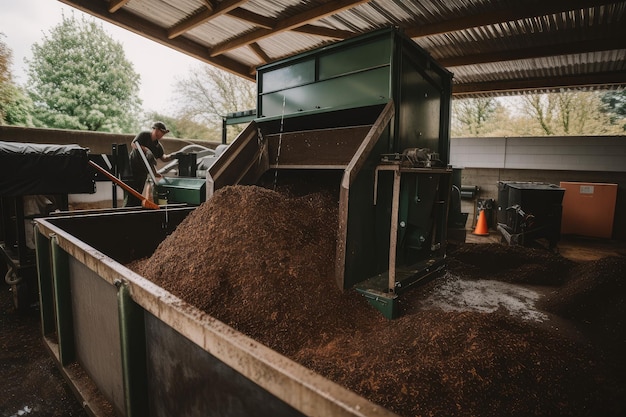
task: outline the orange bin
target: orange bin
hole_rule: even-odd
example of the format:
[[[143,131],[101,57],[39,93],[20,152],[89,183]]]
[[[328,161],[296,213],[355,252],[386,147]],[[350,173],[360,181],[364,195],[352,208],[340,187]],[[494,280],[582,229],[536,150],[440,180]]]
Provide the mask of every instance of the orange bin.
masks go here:
[[[611,238],[612,234],[616,202],[618,185],[616,184],[573,182],[561,182],[560,187],[565,189],[562,205],[562,211],[561,234],[571,234],[583,236],[603,238]]]

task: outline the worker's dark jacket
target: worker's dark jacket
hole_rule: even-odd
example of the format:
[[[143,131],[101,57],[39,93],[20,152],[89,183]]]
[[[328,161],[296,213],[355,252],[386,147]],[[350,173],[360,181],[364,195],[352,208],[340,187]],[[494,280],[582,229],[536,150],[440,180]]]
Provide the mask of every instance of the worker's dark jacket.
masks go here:
[[[161,158],[164,154],[164,150],[159,141],[152,141],[150,131],[142,131],[133,139],[133,143],[136,143],[149,149],[149,152],[145,152],[147,160],[152,166],[156,166],[156,159]],[[130,162],[133,175],[135,182],[138,183],[143,184],[147,177],[147,172],[146,167],[137,149],[133,149],[130,154]]]
[[[132,180],[127,181],[128,185],[140,193],[142,193],[148,174],[145,163],[144,163],[138,150],[133,148],[130,154],[130,165],[132,172]],[[154,167],[156,166],[156,159],[161,158],[164,154],[164,150],[161,144],[157,141],[152,141],[150,131],[142,131],[132,140],[150,150],[145,152],[147,161]],[[128,192],[125,191],[124,206],[128,207],[141,205],[141,201]]]

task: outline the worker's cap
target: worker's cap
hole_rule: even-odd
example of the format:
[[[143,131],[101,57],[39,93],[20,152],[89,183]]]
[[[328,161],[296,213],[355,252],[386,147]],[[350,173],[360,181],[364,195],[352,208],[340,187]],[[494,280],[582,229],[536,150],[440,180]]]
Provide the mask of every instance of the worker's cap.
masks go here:
[[[160,122],[155,122],[152,127],[153,129],[157,129],[160,130],[165,133],[168,133],[169,131],[166,127],[164,123]]]

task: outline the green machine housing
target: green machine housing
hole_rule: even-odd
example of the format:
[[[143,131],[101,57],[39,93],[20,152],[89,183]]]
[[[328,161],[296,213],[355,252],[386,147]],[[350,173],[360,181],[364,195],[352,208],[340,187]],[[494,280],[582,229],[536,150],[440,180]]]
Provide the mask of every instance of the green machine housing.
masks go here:
[[[271,181],[286,182],[297,178],[301,187],[311,189],[320,184],[329,184],[336,191],[339,216],[337,228],[335,279],[340,289],[357,289],[388,318],[398,315],[397,296],[423,278],[444,268],[448,203],[451,189],[452,170],[449,164],[449,132],[452,74],[438,64],[413,41],[394,28],[388,28],[340,42],[257,68],[257,115],[207,172],[207,197],[223,186],[237,184],[263,184]]]

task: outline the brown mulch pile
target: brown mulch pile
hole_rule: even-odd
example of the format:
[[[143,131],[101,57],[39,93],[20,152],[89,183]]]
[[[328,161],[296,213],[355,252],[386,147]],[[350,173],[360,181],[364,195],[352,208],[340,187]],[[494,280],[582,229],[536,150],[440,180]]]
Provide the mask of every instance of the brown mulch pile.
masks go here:
[[[491,244],[469,245],[463,245],[453,251],[454,255],[448,262],[450,268],[468,278],[479,278],[489,274],[489,279],[496,279],[500,281],[522,284],[545,285],[560,285],[564,283],[574,262],[543,249],[531,248],[521,248],[517,246],[508,246],[492,243]]]
[[[624,361],[611,346],[624,346],[624,259],[618,257],[579,265],[546,251],[500,245],[461,245],[449,254],[449,272],[470,280],[488,279],[547,288],[547,293],[538,304],[556,321],[539,322],[512,317],[504,308],[491,313],[471,311],[446,311],[421,304],[435,281],[403,295],[402,317],[389,322],[353,291],[339,291],[333,279],[338,206],[333,195],[322,191],[296,198],[256,186],[235,186],[222,188],[208,201],[191,213],[158,248],[150,259],[132,265],[133,269],[182,299],[266,345],[402,416],[475,416],[528,415],[616,416],[626,413]],[[570,319],[581,330],[576,335],[559,330],[558,320]],[[612,302],[613,307],[596,306],[597,289]]]

